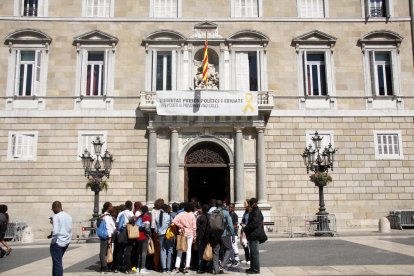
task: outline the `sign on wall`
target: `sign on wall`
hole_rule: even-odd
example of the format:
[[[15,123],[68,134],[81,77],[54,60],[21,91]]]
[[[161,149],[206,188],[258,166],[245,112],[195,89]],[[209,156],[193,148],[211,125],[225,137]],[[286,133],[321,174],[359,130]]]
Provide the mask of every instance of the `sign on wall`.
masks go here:
[[[156,109],[158,115],[200,116],[257,116],[258,114],[257,92],[247,91],[249,92],[233,91],[157,91],[156,95]]]

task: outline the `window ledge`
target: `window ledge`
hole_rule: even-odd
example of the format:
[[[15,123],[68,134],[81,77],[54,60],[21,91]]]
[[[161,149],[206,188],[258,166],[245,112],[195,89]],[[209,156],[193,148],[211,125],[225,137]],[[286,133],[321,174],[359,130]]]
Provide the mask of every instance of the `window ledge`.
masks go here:
[[[327,96],[307,96],[300,98],[300,109],[335,109],[336,107],[336,99],[334,98],[329,97],[329,95]]]
[[[404,108],[404,101],[402,97],[394,96],[375,96],[371,97],[368,97],[366,101],[367,109],[386,109],[403,110]]]
[[[79,96],[81,97],[75,99],[75,108],[76,110],[89,109],[99,109],[112,110],[113,108],[113,99],[109,98],[105,96]]]
[[[45,100],[36,96],[30,97],[19,97],[15,96],[11,98],[7,98],[6,103],[6,110],[23,109],[29,109],[44,110],[45,108]]]

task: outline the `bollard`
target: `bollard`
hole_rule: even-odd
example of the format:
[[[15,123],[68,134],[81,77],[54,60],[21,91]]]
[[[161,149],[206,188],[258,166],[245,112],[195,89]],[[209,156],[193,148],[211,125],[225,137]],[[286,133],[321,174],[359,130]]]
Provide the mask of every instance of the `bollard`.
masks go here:
[[[388,219],[386,217],[382,217],[381,219],[380,217],[379,224],[379,232],[382,233],[390,233],[391,231],[390,223]]]

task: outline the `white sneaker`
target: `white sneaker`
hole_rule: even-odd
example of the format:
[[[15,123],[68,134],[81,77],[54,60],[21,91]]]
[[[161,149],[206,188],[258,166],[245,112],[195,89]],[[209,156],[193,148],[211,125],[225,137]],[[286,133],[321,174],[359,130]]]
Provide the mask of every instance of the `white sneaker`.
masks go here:
[[[150,272],[150,271],[144,268],[145,269],[141,269],[140,272],[140,274],[149,274]]]
[[[241,263],[243,264],[247,264],[247,261],[246,260],[242,260]]]
[[[246,264],[249,265],[250,265],[250,261],[247,261]]]

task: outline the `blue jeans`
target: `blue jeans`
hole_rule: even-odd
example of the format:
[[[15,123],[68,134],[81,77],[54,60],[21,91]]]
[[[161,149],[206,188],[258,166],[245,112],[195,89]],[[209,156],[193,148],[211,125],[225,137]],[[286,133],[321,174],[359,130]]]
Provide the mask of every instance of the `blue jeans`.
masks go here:
[[[165,235],[160,235],[158,236],[160,245],[160,250],[161,266],[163,270],[171,270],[171,264],[173,249],[173,242],[165,238]]]
[[[65,252],[69,245],[68,245],[65,247],[61,247],[55,243],[56,244],[51,244],[50,249],[50,251],[53,263],[52,275],[55,276],[62,276],[63,274],[63,266],[62,259]]]

